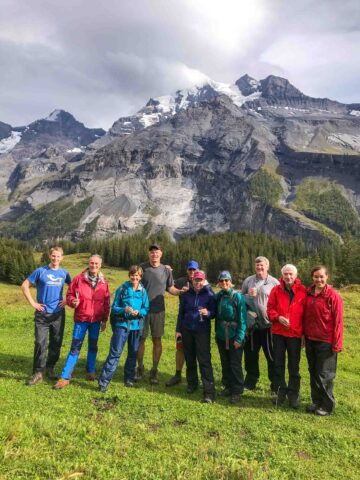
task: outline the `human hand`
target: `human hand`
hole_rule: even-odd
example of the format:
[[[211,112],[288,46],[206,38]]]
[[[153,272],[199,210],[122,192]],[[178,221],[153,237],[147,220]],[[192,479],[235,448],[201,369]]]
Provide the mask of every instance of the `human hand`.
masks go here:
[[[203,307],[200,307],[199,310],[200,315],[203,316],[208,316],[208,312],[209,313],[207,308]]]
[[[257,295],[257,288],[255,287],[253,287],[248,290],[248,294],[252,297],[256,297]]]
[[[139,313],[139,311],[137,310],[132,310],[131,315],[132,313],[132,316],[136,317]]]
[[[128,306],[125,307],[125,312],[128,313],[132,313],[133,311],[132,307]]]
[[[59,302],[59,306],[62,308],[64,308],[66,305],[66,300],[62,300]]]
[[[283,316],[280,315],[278,318],[279,323],[280,323],[284,326],[288,328],[290,327],[290,324],[288,319]]]
[[[104,322],[101,322],[101,324],[100,331],[103,332],[105,331],[106,327],[106,322],[102,321]]]
[[[238,349],[242,347],[242,343],[240,343],[236,341],[234,341],[234,345],[233,343],[235,349]]]
[[[44,304],[40,304],[36,302],[33,302],[32,306],[38,311],[40,312],[44,312],[45,310],[45,306]]]

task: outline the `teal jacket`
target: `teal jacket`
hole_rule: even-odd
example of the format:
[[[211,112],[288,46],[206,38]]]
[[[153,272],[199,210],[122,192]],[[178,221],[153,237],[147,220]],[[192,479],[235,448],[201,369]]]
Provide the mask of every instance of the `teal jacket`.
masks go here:
[[[137,290],[134,292],[131,282],[127,281],[120,287],[116,291],[115,298],[112,306],[111,313],[116,316],[116,320],[114,324],[121,327],[127,328],[130,326],[130,330],[140,330],[141,326],[140,321],[147,315],[149,308],[149,302],[146,290],[142,284],[140,283]],[[124,310],[128,306],[140,313],[135,317]]]
[[[228,337],[239,343],[243,342],[245,338],[247,325],[246,320],[246,304],[243,295],[232,287],[229,291],[222,290],[216,294],[216,314],[215,331],[216,337],[222,340],[226,340],[225,327],[225,322],[231,322],[228,326]]]

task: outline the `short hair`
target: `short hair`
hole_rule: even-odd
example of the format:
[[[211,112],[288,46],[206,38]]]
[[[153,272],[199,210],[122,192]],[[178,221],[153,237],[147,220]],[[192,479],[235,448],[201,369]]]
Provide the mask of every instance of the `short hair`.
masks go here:
[[[129,276],[136,273],[140,273],[139,274],[142,278],[143,274],[143,270],[141,266],[137,265],[134,265],[130,266],[128,274]]]
[[[315,272],[320,270],[322,269],[324,270],[326,275],[328,275],[328,271],[326,266],[321,264],[314,266],[311,271],[311,278]]]
[[[285,271],[289,269],[291,269],[297,276],[298,271],[296,267],[292,264],[288,264],[284,265],[281,269],[281,274],[284,274]]]
[[[64,254],[63,249],[63,248],[59,246],[55,246],[49,249],[49,255],[50,255],[55,251],[59,252],[62,256]]]
[[[91,258],[95,257],[99,258],[99,259],[102,264],[102,257],[98,254],[92,254],[89,258],[89,262]]]
[[[262,256],[258,256],[257,258],[256,256],[255,263],[265,263],[268,267],[270,266],[270,262],[269,261],[266,257]]]

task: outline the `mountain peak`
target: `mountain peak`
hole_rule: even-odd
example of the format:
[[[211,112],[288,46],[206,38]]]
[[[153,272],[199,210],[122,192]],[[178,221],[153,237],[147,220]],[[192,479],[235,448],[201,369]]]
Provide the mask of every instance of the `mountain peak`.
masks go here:
[[[269,97],[284,98],[297,97],[302,97],[305,95],[290,83],[287,79],[272,75],[270,75],[264,79],[260,81],[261,86],[262,96],[266,98]]]
[[[235,83],[241,92],[244,96],[248,96],[258,91],[259,91],[260,83],[259,81],[252,77],[247,74],[245,74],[236,81]]]

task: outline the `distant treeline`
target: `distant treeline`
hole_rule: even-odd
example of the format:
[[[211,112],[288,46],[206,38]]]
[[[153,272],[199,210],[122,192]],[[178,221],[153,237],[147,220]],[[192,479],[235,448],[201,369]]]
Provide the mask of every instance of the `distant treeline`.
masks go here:
[[[31,246],[25,242],[12,239],[0,238],[0,280],[13,284],[21,284],[26,277],[35,269],[35,262],[33,254],[33,250]]]
[[[206,272],[210,282],[216,282],[218,273],[223,269],[230,270],[237,285],[241,283],[247,276],[253,273],[255,256],[263,255],[269,258],[271,265],[271,273],[276,276],[280,276],[280,269],[286,263],[294,263],[298,268],[300,277],[307,286],[311,282],[310,271],[313,266],[319,263],[324,263],[328,268],[332,277],[331,282],[337,286],[360,282],[360,241],[349,234],[345,235],[344,244],[325,244],[309,252],[304,243],[299,237],[286,241],[282,241],[268,235],[243,232],[236,233],[204,234],[184,237],[176,243],[170,240],[166,233],[161,233],[154,237],[146,238],[142,235],[127,236],[106,240],[89,240],[74,244],[70,242],[60,242],[66,253],[85,252],[100,253],[107,265],[126,268],[133,264],[137,264],[147,260],[148,256],[148,247],[154,241],[161,244],[164,252],[162,262],[172,266],[176,277],[184,274],[188,259],[195,259]]]

